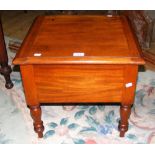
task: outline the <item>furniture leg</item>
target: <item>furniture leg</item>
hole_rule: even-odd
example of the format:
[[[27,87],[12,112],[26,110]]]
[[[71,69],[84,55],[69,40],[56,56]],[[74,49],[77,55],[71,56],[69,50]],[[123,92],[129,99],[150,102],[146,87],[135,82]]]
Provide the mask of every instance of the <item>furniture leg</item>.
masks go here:
[[[12,72],[11,68],[8,64],[8,58],[5,44],[3,31],[1,21],[0,22],[0,66],[1,64],[0,72],[3,76],[4,75],[5,80],[6,82],[5,87],[9,89],[13,87],[13,84],[10,78],[10,73]]]
[[[122,104],[120,108],[120,116],[121,118],[119,124],[120,137],[124,137],[125,133],[128,129],[128,119],[130,115],[131,111],[131,105],[124,105]]]
[[[1,65],[3,67],[0,68],[0,72],[4,77],[6,82],[5,86],[7,89],[11,89],[13,86],[13,84],[10,78],[10,74],[12,71],[10,66],[6,65],[5,66]]]
[[[34,122],[34,124],[33,122],[35,132],[38,133],[38,137],[41,138],[43,137],[43,133],[44,129],[43,122],[41,119],[41,108],[38,104],[37,106],[30,106],[30,110],[31,116]]]

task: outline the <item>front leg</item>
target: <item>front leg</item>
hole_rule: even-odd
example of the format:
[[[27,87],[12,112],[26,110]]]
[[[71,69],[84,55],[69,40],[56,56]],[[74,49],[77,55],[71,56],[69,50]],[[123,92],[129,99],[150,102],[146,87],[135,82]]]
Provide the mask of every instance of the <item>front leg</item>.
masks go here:
[[[131,111],[131,105],[126,105],[122,104],[120,108],[120,116],[121,118],[119,124],[120,137],[124,137],[125,133],[128,129],[128,121]]]
[[[41,138],[43,137],[43,133],[44,129],[43,122],[41,119],[41,109],[40,105],[36,105],[38,106],[30,106],[29,109],[30,107],[30,112],[33,119],[34,123],[33,122],[35,132],[38,133],[38,137]]]
[[[138,66],[136,65],[128,65],[124,66],[124,87],[122,96],[122,100],[120,110],[120,117],[121,117],[119,125],[120,135],[120,137],[124,137],[125,133],[128,129],[128,121],[131,111],[131,107],[134,101],[135,92],[136,88],[136,84],[138,71]]]
[[[0,22],[0,66],[1,64],[0,72],[4,77],[6,82],[5,87],[9,89],[11,89],[13,86],[13,84],[10,78],[10,74],[12,71],[11,67],[8,65],[8,57],[5,43],[3,30],[1,22],[1,19]]]

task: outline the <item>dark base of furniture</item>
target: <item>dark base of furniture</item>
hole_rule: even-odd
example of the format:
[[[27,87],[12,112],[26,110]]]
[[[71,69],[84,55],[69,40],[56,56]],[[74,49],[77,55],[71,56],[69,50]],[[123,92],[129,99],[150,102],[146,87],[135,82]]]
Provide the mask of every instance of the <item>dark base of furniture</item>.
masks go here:
[[[9,89],[11,89],[13,86],[13,84],[10,78],[10,74],[12,71],[11,67],[8,65],[8,57],[6,48],[5,43],[3,30],[1,22],[1,19],[0,21],[0,66],[1,64],[0,72],[4,77],[6,82],[5,87]]]
[[[10,78],[10,74],[12,71],[10,66],[8,66],[10,65],[6,66],[0,68],[0,73],[4,76],[5,80],[6,81],[5,86],[7,89],[11,89],[13,86],[13,84]]]

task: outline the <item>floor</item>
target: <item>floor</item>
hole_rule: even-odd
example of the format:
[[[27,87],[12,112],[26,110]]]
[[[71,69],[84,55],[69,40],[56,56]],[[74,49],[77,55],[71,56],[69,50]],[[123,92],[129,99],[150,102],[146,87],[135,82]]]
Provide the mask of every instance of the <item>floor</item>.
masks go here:
[[[22,40],[24,39],[34,19],[39,15],[50,15],[56,12],[59,14],[65,13],[65,11],[47,11],[43,10],[35,11],[29,11],[20,10],[16,11],[0,11],[4,32],[5,35],[11,37]],[[155,71],[155,65],[149,64],[151,63],[146,62],[146,63],[145,67],[151,69],[149,70]],[[106,12],[104,11],[88,11],[85,13],[89,14],[103,14]],[[155,47],[154,44],[150,50],[151,51],[155,51]],[[83,11],[80,11],[80,13],[84,13]],[[76,10],[75,13],[76,15]]]
[[[2,20],[3,27],[5,35],[9,36],[10,37],[15,37],[15,38],[23,40],[29,29],[34,19],[39,15],[51,15],[55,13],[60,14],[65,14],[66,11],[47,11],[43,10],[37,11],[26,11],[20,10],[18,11],[0,11],[1,16]],[[85,13],[84,11],[80,11],[80,13],[78,11],[78,15],[79,14],[81,13],[84,14],[103,14],[106,12],[104,11],[88,11]],[[74,15],[75,13],[76,15],[77,11],[74,11]]]
[[[27,11],[29,12],[23,11],[1,11],[1,18],[5,35],[11,37],[23,40],[27,33],[33,21],[38,15],[42,15],[45,14],[45,11]]]

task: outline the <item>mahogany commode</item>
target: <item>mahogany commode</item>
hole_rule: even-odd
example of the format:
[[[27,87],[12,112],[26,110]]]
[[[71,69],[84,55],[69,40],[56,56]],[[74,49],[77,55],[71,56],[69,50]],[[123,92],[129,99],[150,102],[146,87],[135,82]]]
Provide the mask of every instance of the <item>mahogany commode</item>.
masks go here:
[[[39,16],[34,22],[13,62],[15,64],[20,66],[23,84],[25,92],[26,101],[31,113],[34,123],[34,130],[38,133],[38,137],[42,137],[44,128],[41,118],[41,112],[40,103],[55,103],[59,104],[66,103],[110,103],[121,102],[120,114],[121,118],[119,125],[120,135],[122,138],[128,129],[128,120],[130,113],[132,103],[133,105],[136,84],[138,69],[138,65],[145,64],[139,53],[140,50],[136,40],[127,20],[124,16],[112,16],[114,17],[101,16],[71,15],[73,16]]]

